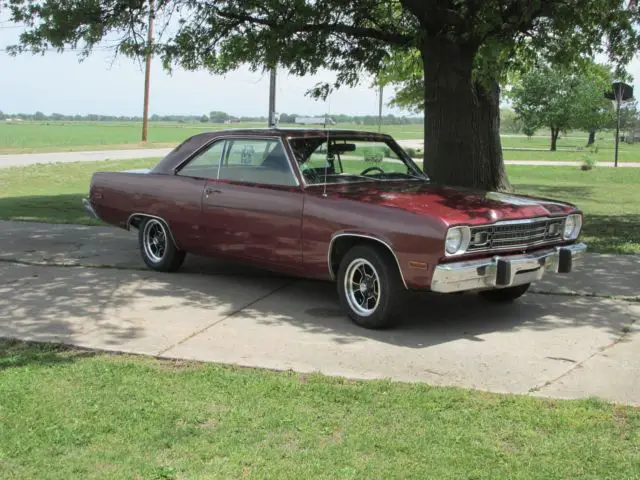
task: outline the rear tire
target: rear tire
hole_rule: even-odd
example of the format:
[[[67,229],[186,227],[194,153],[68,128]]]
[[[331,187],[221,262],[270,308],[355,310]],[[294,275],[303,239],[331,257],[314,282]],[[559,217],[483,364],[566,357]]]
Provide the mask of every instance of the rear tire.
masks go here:
[[[478,293],[486,300],[497,303],[505,303],[512,302],[526,293],[531,284],[527,283],[522,285],[511,287],[483,291]]]
[[[155,218],[147,217],[140,222],[138,229],[138,238],[141,255],[146,265],[153,270],[164,272],[173,272],[179,269],[185,259],[186,253],[175,246],[167,225],[161,220]]]
[[[397,265],[387,254],[380,249],[367,245],[357,245],[349,250],[341,261],[337,277],[337,290],[341,305],[354,323],[362,327],[370,329],[378,329],[389,328],[395,324],[395,315],[397,307],[401,300],[404,289]]]

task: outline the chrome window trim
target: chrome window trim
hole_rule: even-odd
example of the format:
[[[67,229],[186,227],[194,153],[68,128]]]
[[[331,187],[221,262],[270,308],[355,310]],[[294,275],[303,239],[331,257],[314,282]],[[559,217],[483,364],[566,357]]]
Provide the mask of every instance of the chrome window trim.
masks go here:
[[[346,236],[351,237],[365,238],[376,241],[382,244],[390,251],[394,258],[396,262],[404,287],[408,290],[408,287],[406,282],[401,268],[400,263],[395,253],[389,244],[385,241],[373,236],[364,234],[350,233],[337,233],[331,238],[328,250],[327,261],[329,273],[331,280],[335,280],[336,278],[335,271],[334,273],[331,264],[331,256],[334,243],[337,238]]]
[[[247,141],[256,140],[274,140],[279,142],[288,164],[290,172],[295,182],[295,185],[275,184],[268,184],[273,186],[290,187],[295,186],[300,188],[300,183],[296,174],[293,168],[291,160],[285,147],[285,145],[281,136],[272,136],[262,137],[247,135],[233,135],[226,139],[227,143],[230,140],[243,140]],[[222,180],[235,181],[228,179],[221,179],[219,174],[220,172],[220,168],[219,166],[218,177],[216,180]],[[254,185],[261,185],[261,182],[244,182]],[[229,147],[225,146],[225,154],[228,154]]]
[[[228,148],[227,144],[229,140],[267,140],[278,141],[287,159],[290,172],[291,172],[295,181],[295,185],[273,184],[273,186],[289,187],[293,186],[300,187],[301,185],[293,167],[291,158],[286,149],[282,136],[274,135],[260,136],[246,135],[224,135],[216,137],[191,154],[190,156],[178,164],[173,170],[175,175],[187,164],[194,160],[212,145],[220,140],[225,142],[218,166],[217,178],[208,180],[220,181],[220,171],[222,160],[227,152]],[[245,182],[254,185],[260,185],[260,182]]]
[[[225,141],[225,139],[220,137],[215,137],[190,154],[189,156],[180,162],[173,169],[173,174],[178,175],[180,171],[184,168],[190,163],[195,160],[211,148],[212,146],[220,141]],[[219,161],[218,170],[226,148],[226,142],[223,147]],[[192,178],[197,178],[195,177],[189,177]],[[187,175],[183,175],[186,177]]]
[[[326,139],[328,136],[320,135],[308,135],[300,136],[291,135],[283,137],[287,142],[287,146],[291,151],[293,156],[291,163],[295,165],[301,179],[303,187],[309,187],[335,185],[347,185],[359,183],[372,183],[369,181],[339,182],[315,183],[307,183],[299,164],[295,158],[295,154],[293,148],[291,147],[290,140],[307,139]],[[418,178],[412,177],[407,179],[387,180],[381,180],[371,179],[375,182],[396,182],[412,180],[413,181],[431,182],[429,178],[415,163],[411,158],[407,156],[411,163],[416,167],[418,172],[425,176],[422,178]],[[376,141],[384,142],[386,140],[394,144],[406,155],[404,149],[390,136],[384,139],[382,138],[376,138]],[[373,134],[377,136],[381,134]]]

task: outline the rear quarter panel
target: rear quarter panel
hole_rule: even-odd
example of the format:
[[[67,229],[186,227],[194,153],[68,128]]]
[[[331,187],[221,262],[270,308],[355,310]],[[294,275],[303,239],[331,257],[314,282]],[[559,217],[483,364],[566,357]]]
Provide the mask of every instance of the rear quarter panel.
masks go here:
[[[93,176],[90,189],[90,199],[96,212],[103,221],[122,228],[128,228],[127,222],[132,214],[146,214],[160,217],[166,221],[179,247],[188,250],[196,250],[202,241],[200,222],[202,194],[206,180],[159,173],[98,172]]]
[[[305,199],[303,218],[303,258],[305,274],[314,278],[326,279],[330,278],[328,255],[332,238],[337,234],[346,233],[366,235],[382,240],[393,249],[408,287],[418,289],[428,287],[434,265],[443,254],[443,240],[446,233],[446,225],[440,220],[394,208],[368,204],[346,199],[307,195]]]

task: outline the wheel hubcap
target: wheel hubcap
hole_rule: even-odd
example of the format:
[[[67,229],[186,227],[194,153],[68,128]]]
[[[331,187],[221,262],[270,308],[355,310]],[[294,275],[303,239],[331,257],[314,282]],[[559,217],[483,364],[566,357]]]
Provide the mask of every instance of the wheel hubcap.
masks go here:
[[[347,301],[351,309],[361,316],[368,316],[374,313],[379,303],[381,291],[379,279],[377,271],[371,263],[364,259],[360,258],[351,262],[347,268],[344,284]]]
[[[161,222],[152,219],[146,222],[143,233],[143,246],[146,254],[149,259],[156,263],[162,261],[166,251],[167,236],[165,228]]]

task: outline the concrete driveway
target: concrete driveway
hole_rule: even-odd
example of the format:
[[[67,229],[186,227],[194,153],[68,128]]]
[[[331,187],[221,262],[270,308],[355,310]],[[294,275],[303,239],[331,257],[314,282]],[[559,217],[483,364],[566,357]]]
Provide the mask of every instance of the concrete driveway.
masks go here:
[[[364,330],[354,325],[341,313],[333,284],[300,280],[232,264],[190,256],[179,274],[159,274],[145,269],[138,255],[135,234],[106,227],[55,226],[14,222],[0,222],[0,336],[66,343],[93,348],[306,372],[314,371],[357,378],[389,378],[496,391],[567,398],[598,396],[618,402],[640,405],[640,336],[637,329],[640,306],[632,297],[640,296],[640,259],[635,256],[589,256],[586,274],[577,274],[537,285],[535,291],[513,305],[493,306],[474,296],[411,295],[403,312],[403,320],[397,329],[379,332]]]

